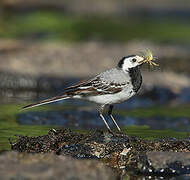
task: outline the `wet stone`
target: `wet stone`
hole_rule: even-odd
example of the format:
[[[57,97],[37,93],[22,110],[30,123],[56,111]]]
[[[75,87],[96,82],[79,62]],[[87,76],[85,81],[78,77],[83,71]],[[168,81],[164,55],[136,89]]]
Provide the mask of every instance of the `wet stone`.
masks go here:
[[[167,175],[171,175],[190,174],[190,153],[188,152],[148,152],[144,154],[140,156],[139,155],[139,160],[138,164],[139,170],[140,173],[153,174]]]
[[[151,174],[152,176],[159,175],[183,175],[190,172],[189,170],[190,166],[190,138],[183,139],[179,140],[174,138],[157,140],[153,141],[148,140],[144,140],[136,137],[129,137],[123,133],[111,133],[100,131],[95,131],[87,133],[78,133],[71,131],[67,129],[57,129],[59,130],[51,129],[47,135],[36,137],[19,136],[16,142],[11,143],[11,149],[20,152],[40,153],[49,152],[53,152],[59,156],[69,156],[73,157],[77,159],[98,159],[104,162],[109,166],[113,168],[121,175],[124,170],[132,171],[143,174]]]

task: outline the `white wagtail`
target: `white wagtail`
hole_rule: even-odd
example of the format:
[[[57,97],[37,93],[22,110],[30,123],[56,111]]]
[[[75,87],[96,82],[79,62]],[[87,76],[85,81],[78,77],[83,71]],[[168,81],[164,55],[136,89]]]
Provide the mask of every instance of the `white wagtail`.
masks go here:
[[[111,130],[103,115],[103,111],[106,105],[109,105],[108,114],[119,131],[121,130],[117,123],[112,115],[113,105],[114,104],[120,103],[125,101],[136,94],[140,88],[142,83],[142,78],[140,70],[140,66],[147,61],[150,64],[157,65],[152,61],[153,57],[150,51],[148,51],[147,54],[141,56],[137,55],[132,55],[124,57],[120,60],[116,67],[103,72],[99,74],[93,78],[70,87],[66,88],[64,93],[60,96],[53,97],[33,104],[28,105],[22,108],[25,109],[30,108],[46,104],[62,100],[71,98],[76,99],[81,99],[93,102],[99,105],[98,111],[100,116],[104,122],[109,131]]]

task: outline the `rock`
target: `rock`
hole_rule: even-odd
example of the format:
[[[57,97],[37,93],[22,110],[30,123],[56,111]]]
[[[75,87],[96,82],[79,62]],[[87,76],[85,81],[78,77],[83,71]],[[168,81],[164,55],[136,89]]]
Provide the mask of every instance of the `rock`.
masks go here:
[[[137,54],[144,49],[144,47],[150,48],[153,52],[159,58],[158,62],[164,70],[156,69],[152,72],[149,71],[145,65],[143,69],[145,73],[143,75],[144,79],[144,83],[151,84],[164,84],[166,87],[171,86],[174,88],[188,87],[190,84],[189,78],[183,73],[189,73],[189,61],[188,59],[190,55],[188,44],[185,48],[181,45],[176,46],[172,45],[159,44],[143,41],[130,41],[126,43],[109,43],[93,41],[68,44],[58,43],[39,43],[31,41],[19,41],[8,43],[11,44],[19,44],[18,47],[7,46],[4,40],[0,40],[0,55],[1,62],[0,71],[5,72],[32,75],[38,77],[42,76],[59,77],[77,77],[82,78],[91,76],[103,71],[108,68],[115,67],[121,57],[131,54]],[[172,72],[181,72],[180,75]]]
[[[113,135],[109,133],[105,133],[102,131],[95,131],[88,134],[76,133],[66,129],[58,129],[60,130],[51,129],[47,135],[35,137],[19,136],[18,142],[10,144],[12,149],[21,152],[57,152],[57,154],[61,154],[68,155],[79,158],[83,158],[88,157],[96,158],[96,153],[103,158],[109,156],[113,152],[119,152],[123,150],[128,144],[129,139],[127,135],[123,134],[117,134]],[[98,153],[103,152],[100,154]]]
[[[66,180],[74,179],[81,180],[98,180],[96,179],[113,180],[118,179],[117,177],[109,167],[107,167],[102,163],[98,162],[94,160],[77,160],[70,157],[62,156],[57,156],[53,153],[39,154],[32,154],[13,152],[8,152],[0,154],[0,173],[1,179],[8,180],[17,179],[38,180],[36,179],[44,180],[48,179],[57,180],[61,179]]]
[[[78,81],[80,79],[74,78],[64,78],[66,79],[56,77],[42,76],[35,77],[35,76],[19,74],[17,73],[1,72],[0,70],[0,89],[1,89],[0,93],[0,97],[2,97],[2,101],[4,100],[5,102],[9,100],[8,98],[12,97],[17,98],[17,102],[22,100],[26,98],[29,99],[35,99],[41,97],[41,98],[45,96],[46,97],[55,95],[55,91],[57,94],[62,92],[62,91],[65,87],[70,85],[74,82]]]
[[[26,0],[28,1],[22,0],[2,0],[2,6],[6,9],[11,10],[15,10],[19,11],[20,10],[43,9],[53,9],[57,11],[60,10],[69,14],[85,15],[98,16],[103,15],[101,16],[121,17],[125,17],[129,15],[138,16],[144,16],[148,15],[157,17],[170,16],[178,15],[180,12],[180,17],[187,18],[189,14],[188,7],[190,6],[188,2],[183,0],[181,4],[177,3],[179,1],[173,1],[171,6],[170,0],[161,1],[153,3],[151,0],[145,0],[137,2],[135,1],[124,1],[120,0],[116,1],[112,0],[102,0],[101,2],[94,0],[89,1],[87,0],[73,0],[67,1],[53,0],[55,1],[47,0]]]
[[[189,103],[190,101],[190,88],[189,87],[187,88],[183,88],[181,91],[180,98],[179,96],[179,101],[182,103]]]
[[[171,139],[165,139],[152,141],[148,140],[144,140],[136,137],[129,137],[125,134],[121,133],[116,133],[112,134],[100,131],[91,132],[87,134],[81,133],[77,133],[64,129],[56,130],[52,128],[47,135],[36,137],[19,136],[17,142],[11,144],[11,149],[21,152],[33,152],[39,153],[46,152],[56,152],[57,155],[62,156],[70,156],[79,159],[99,159],[101,160],[111,167],[117,170],[120,175],[122,174],[122,170],[127,169],[135,172],[156,174],[159,172],[159,174],[165,174],[165,172],[175,175],[181,175],[189,172],[190,162],[190,138],[178,140],[173,138]]]
[[[179,97],[180,102],[189,102],[189,96],[188,89],[190,86],[190,82],[189,77],[183,72],[189,73],[189,63],[188,58],[190,54],[189,47],[183,48],[180,46],[167,45],[162,45],[140,41],[142,42],[131,41],[125,44],[116,43],[110,44],[94,41],[68,44],[40,43],[29,41],[10,41],[0,40],[0,57],[1,61],[0,72],[0,96],[5,97],[14,97],[35,98],[40,96],[44,96],[44,94],[53,92],[53,95],[59,94],[66,87],[90,76],[93,76],[100,72],[113,67],[117,64],[120,57],[132,53],[137,53],[146,47],[152,49],[155,55],[159,57],[159,61],[160,67],[164,67],[164,72],[157,69],[153,72],[148,71],[146,66],[142,69],[143,79],[143,86],[140,93],[153,92],[155,96],[153,98],[159,99],[160,96],[163,103],[168,100],[172,101],[176,99],[176,95],[184,93],[186,94]],[[135,99],[128,101],[130,106],[142,106],[142,102]],[[152,105],[152,101],[146,98],[143,103],[143,107],[148,102],[147,106]],[[175,73],[180,71],[184,73]],[[155,87],[159,87],[156,90]]]
[[[188,57],[190,56],[189,47],[184,48],[180,46],[167,45],[161,45],[143,41],[137,42],[131,41],[125,44],[116,43],[110,44],[95,41],[67,44],[55,43],[40,43],[29,41],[10,41],[0,40],[0,57],[1,61],[0,72],[0,96],[5,97],[25,97],[38,97],[42,95],[41,93],[54,92],[54,95],[61,93],[64,88],[81,80],[87,78],[114,66],[118,63],[119,58],[122,56],[133,53],[137,53],[146,47],[152,49],[155,55],[159,57],[159,61],[160,67],[164,67],[164,71],[157,69],[153,72],[148,71],[146,66],[142,67],[143,81],[143,86],[140,93],[153,91],[155,87],[161,87],[162,93],[159,93],[159,88],[156,94],[161,96],[163,102],[163,94],[163,93],[167,93],[167,98],[170,100],[174,99],[176,94],[179,94],[185,92],[188,98],[185,102],[189,101],[188,89],[182,92],[182,89],[190,87],[190,81],[188,76],[183,73],[189,74],[189,64]],[[137,100],[131,101],[130,105],[136,106],[143,103]],[[152,101],[149,100],[147,106],[151,105]],[[186,96],[181,97],[183,103]],[[146,98],[143,104],[148,101]],[[175,72],[182,72],[181,74]]]
[[[164,175],[174,174],[178,175],[183,174],[190,174],[190,153],[184,152],[147,152],[145,155],[141,156],[139,156],[139,161],[138,165],[140,173],[156,174],[160,174]]]
[[[148,73],[143,73],[143,78],[144,80],[142,88],[139,95],[130,99],[124,103],[119,104],[118,107],[123,108],[149,107],[155,104],[165,104],[174,102],[181,103],[186,103],[190,102],[190,95],[189,91],[190,83],[189,78],[188,81],[186,76],[178,75],[174,73],[165,73],[163,77],[168,79],[166,81],[162,79],[163,74],[147,72]],[[17,73],[1,72],[0,70],[0,95],[3,99],[13,97],[19,99],[29,98],[34,99],[45,98],[63,93],[63,89],[80,81],[80,78],[64,77],[66,78],[56,77],[52,77],[48,75],[37,76],[27,75]],[[171,77],[175,76],[175,80]]]
[[[177,98],[177,94],[176,94],[169,89],[167,88],[155,86],[153,88],[148,90],[149,91],[145,91],[143,95],[141,96],[145,98],[146,97],[148,99],[150,99],[155,102],[162,104],[170,102],[170,101],[175,99]]]

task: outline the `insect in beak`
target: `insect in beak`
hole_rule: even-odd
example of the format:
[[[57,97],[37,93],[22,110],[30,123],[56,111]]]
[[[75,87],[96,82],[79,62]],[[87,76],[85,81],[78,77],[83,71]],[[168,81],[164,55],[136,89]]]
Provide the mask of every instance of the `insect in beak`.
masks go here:
[[[142,64],[147,63],[151,66],[158,66],[160,65],[154,62],[152,62],[158,58],[155,58],[152,53],[148,48],[143,54],[143,56],[142,54],[143,60],[140,62],[138,63]]]

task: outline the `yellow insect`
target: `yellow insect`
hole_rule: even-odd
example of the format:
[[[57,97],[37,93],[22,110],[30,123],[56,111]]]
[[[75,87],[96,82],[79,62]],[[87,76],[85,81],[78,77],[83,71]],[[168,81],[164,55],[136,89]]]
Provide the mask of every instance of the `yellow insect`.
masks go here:
[[[144,58],[143,63],[147,63],[152,66],[158,66],[160,65],[152,61],[155,60],[156,60],[152,53],[148,48],[143,54],[142,57]]]

